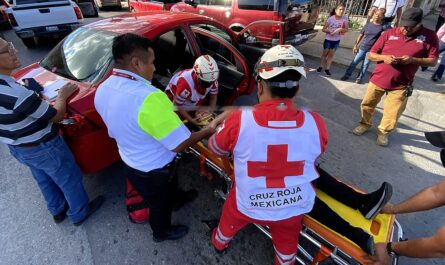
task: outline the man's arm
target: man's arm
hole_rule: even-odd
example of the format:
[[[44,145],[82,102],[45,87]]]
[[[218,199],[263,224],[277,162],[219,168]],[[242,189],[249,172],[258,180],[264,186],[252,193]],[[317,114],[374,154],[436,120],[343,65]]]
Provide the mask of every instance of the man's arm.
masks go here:
[[[356,53],[358,52],[360,42],[361,42],[364,36],[364,35],[363,31],[362,33],[360,33],[356,40],[355,44],[353,48],[353,52]]]
[[[397,255],[402,256],[417,258],[445,258],[445,226],[443,226],[431,237],[422,238],[400,242],[396,242],[392,243],[392,249]],[[376,253],[375,257],[371,257],[371,264],[376,265],[387,265],[391,264],[391,258],[387,251],[387,243],[379,243],[375,245]]]
[[[369,52],[368,57],[370,61],[377,62],[383,62],[386,64],[396,64],[398,61],[394,56],[390,55],[383,55],[373,52]]]
[[[49,121],[56,123],[60,122],[64,117],[66,110],[67,99],[78,89],[78,86],[74,84],[70,83],[69,83],[65,85],[59,90],[58,95],[54,104],[53,107],[57,111],[56,115]]]
[[[197,132],[193,132],[190,136],[189,138],[184,141],[171,151],[178,153],[183,151],[187,148],[194,145],[195,144],[204,138],[205,138],[211,135],[215,132],[215,128],[211,126],[208,126],[203,129]]]
[[[432,67],[436,65],[438,61],[438,58],[420,58],[407,56],[403,56],[401,60],[399,60],[399,63],[402,64],[416,64],[420,66],[427,67]]]
[[[384,207],[381,212],[384,213],[394,214],[414,212],[427,210],[439,207],[445,205],[445,179],[437,184],[427,188],[419,192],[410,198],[398,204],[394,205],[389,204]]]

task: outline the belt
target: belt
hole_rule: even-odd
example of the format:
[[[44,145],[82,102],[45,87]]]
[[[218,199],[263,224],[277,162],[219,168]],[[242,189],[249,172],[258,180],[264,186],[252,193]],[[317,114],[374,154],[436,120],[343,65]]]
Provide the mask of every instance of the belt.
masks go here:
[[[33,142],[35,143],[27,143],[16,145],[19,147],[21,147],[30,148],[39,146],[40,143]]]

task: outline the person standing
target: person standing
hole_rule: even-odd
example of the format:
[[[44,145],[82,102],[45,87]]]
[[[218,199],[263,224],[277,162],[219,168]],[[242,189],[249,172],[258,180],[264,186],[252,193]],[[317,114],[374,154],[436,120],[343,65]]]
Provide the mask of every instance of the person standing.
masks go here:
[[[442,57],[439,63],[439,65],[432,77],[432,80],[436,82],[442,79],[443,74],[445,70],[445,57],[443,54]],[[445,51],[445,24],[443,24],[437,32],[437,35],[440,41],[439,48],[439,53],[443,53],[441,52]]]
[[[178,204],[178,198],[184,203],[193,199],[197,196],[196,191],[183,192],[177,189],[175,178],[175,160],[176,154],[214,132],[214,128],[207,127],[198,132],[191,133],[183,123],[174,111],[174,106],[165,93],[154,87],[151,83],[155,69],[154,61],[155,57],[151,41],[139,35],[128,33],[114,38],[112,49],[115,66],[111,75],[99,86],[95,96],[94,103],[97,110],[107,127],[109,136],[116,140],[120,155],[126,166],[128,179],[136,190],[148,203],[150,210],[149,222],[153,232],[153,240],[157,242],[180,239],[188,233],[188,227],[181,225],[171,225],[171,217],[173,204]]]
[[[394,27],[399,27],[399,24],[401,16],[405,2],[405,0],[375,0],[369,12],[368,17],[370,20],[374,15],[374,13],[380,8],[385,8],[386,12],[385,13],[385,17],[383,23],[385,25],[390,26],[394,21]]]
[[[358,64],[363,61],[361,68],[355,82],[359,84],[363,82],[363,78],[365,77],[367,70],[370,64],[370,61],[368,57],[369,51],[384,30],[388,29],[388,26],[382,25],[385,12],[385,8],[381,8],[376,12],[374,14],[373,19],[366,24],[359,35],[353,48],[353,51],[356,56],[350,64],[341,80],[345,81],[349,79]]]
[[[409,8],[402,15],[400,22],[400,27],[391,29],[384,32],[371,49],[369,55],[369,59],[378,63],[372,75],[365,95],[361,104],[361,119],[360,123],[352,132],[356,135],[362,135],[372,127],[371,119],[377,105],[385,93],[387,96],[384,104],[382,121],[378,127],[376,143],[381,146],[388,146],[388,136],[395,128],[398,120],[402,114],[406,106],[408,99],[412,92],[412,85],[415,74],[420,66],[433,66],[437,63],[438,55],[438,38],[434,31],[433,31],[422,26],[423,11],[419,8]]]
[[[349,23],[348,18],[344,16],[345,8],[345,4],[339,4],[331,13],[324,26],[322,31],[326,33],[325,40],[323,46],[324,50],[321,56],[321,61],[320,65],[316,71],[320,73],[324,68],[326,76],[331,76],[330,67],[334,58],[335,52],[339,46],[342,36],[348,31],[349,27]]]
[[[75,226],[79,226],[102,205],[104,198],[100,195],[88,204],[88,196],[82,183],[83,175],[67,145],[59,134],[57,123],[62,120],[66,110],[66,103],[69,97],[78,89],[76,85],[69,83],[65,85],[60,89],[53,105],[44,100],[35,92],[19,84],[10,76],[13,71],[21,66],[17,53],[12,43],[0,38],[0,128],[0,141],[8,146],[12,156],[29,168],[43,195],[49,211],[53,217],[54,222],[61,223],[67,215]]]

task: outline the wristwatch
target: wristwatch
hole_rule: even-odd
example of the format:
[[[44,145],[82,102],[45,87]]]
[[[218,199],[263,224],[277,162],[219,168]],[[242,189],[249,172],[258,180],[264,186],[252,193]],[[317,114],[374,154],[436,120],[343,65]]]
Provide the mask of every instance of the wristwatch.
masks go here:
[[[398,256],[396,252],[392,249],[392,242],[388,242],[386,246],[387,251],[388,255],[390,255],[392,257],[396,257]]]

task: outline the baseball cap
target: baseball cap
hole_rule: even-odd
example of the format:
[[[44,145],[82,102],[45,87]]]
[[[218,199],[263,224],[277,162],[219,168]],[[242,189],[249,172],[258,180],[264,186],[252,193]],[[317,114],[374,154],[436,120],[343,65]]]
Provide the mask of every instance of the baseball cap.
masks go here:
[[[399,26],[402,27],[413,27],[421,23],[423,19],[423,13],[422,9],[418,8],[407,8],[403,13],[400,20]]]

